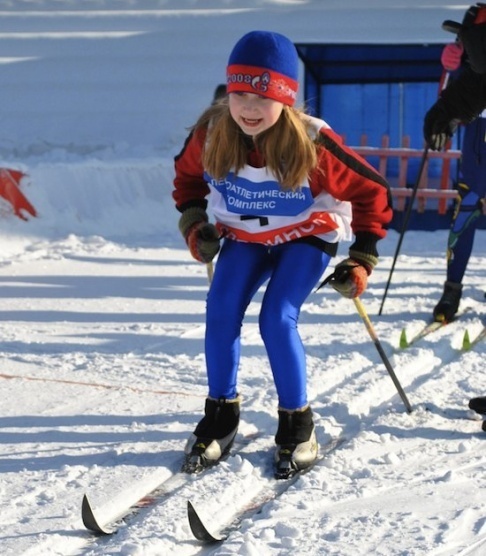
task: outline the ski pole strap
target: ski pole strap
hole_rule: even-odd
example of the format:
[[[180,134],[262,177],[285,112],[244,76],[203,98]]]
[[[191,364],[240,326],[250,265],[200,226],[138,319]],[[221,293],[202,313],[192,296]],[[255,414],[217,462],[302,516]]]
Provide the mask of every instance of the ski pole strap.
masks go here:
[[[327,284],[336,277],[334,272],[331,274],[321,282],[321,284],[317,287],[316,291],[317,291]]]

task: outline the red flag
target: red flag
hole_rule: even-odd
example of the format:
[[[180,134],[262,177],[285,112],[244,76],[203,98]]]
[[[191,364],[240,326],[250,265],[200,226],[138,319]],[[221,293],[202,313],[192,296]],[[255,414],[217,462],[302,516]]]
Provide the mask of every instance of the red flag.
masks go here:
[[[24,220],[28,220],[21,211],[25,211],[32,216],[37,216],[36,210],[23,194],[19,188],[19,182],[26,174],[21,171],[3,168],[0,168],[0,195],[12,205],[15,215]]]

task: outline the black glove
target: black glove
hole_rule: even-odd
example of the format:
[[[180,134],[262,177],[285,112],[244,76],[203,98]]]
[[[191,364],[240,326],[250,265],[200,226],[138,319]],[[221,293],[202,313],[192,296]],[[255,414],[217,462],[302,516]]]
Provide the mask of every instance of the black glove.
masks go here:
[[[200,262],[208,263],[213,260],[220,248],[220,235],[216,227],[212,224],[208,222],[208,216],[205,210],[199,207],[191,207],[183,212],[179,221],[179,228],[188,246],[192,256]]]
[[[443,100],[439,99],[429,110],[426,114],[424,121],[423,131],[425,140],[431,149],[437,151],[443,149],[448,141],[453,135],[457,127],[458,121],[449,116]]]

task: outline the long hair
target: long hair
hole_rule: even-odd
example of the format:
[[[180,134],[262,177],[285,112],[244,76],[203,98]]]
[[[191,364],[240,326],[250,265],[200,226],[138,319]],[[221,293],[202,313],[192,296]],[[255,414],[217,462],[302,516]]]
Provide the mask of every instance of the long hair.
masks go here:
[[[254,137],[252,144],[233,119],[230,113],[227,98],[206,109],[194,126],[195,131],[205,128],[208,130],[203,153],[203,165],[210,175],[217,179],[222,179],[233,169],[236,173],[246,165],[248,152],[254,147],[260,152],[268,169],[274,173],[283,188],[297,190],[317,165],[318,156],[317,151],[319,147],[309,131],[309,124],[304,111],[285,105],[277,122],[270,128]]]

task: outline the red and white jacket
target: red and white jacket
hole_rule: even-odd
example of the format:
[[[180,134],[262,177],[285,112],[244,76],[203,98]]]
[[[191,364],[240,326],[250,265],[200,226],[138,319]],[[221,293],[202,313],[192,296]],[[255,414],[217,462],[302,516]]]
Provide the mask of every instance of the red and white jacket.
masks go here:
[[[388,184],[380,174],[350,148],[345,146],[340,139],[323,120],[308,116],[312,130],[321,146],[318,156],[318,166],[304,183],[295,191],[282,188],[273,174],[265,166],[260,154],[255,149],[249,153],[247,165],[235,175],[232,171],[223,179],[217,180],[208,175],[200,161],[206,133],[191,134],[187,140],[182,151],[175,159],[174,199],[178,210],[182,212],[191,206],[207,207],[206,198],[209,194],[209,208],[219,228],[226,237],[240,241],[261,243],[269,246],[304,238],[312,238],[332,244],[351,239],[353,233],[366,232],[366,236],[374,243],[386,235],[386,227],[392,216],[391,201]]]

